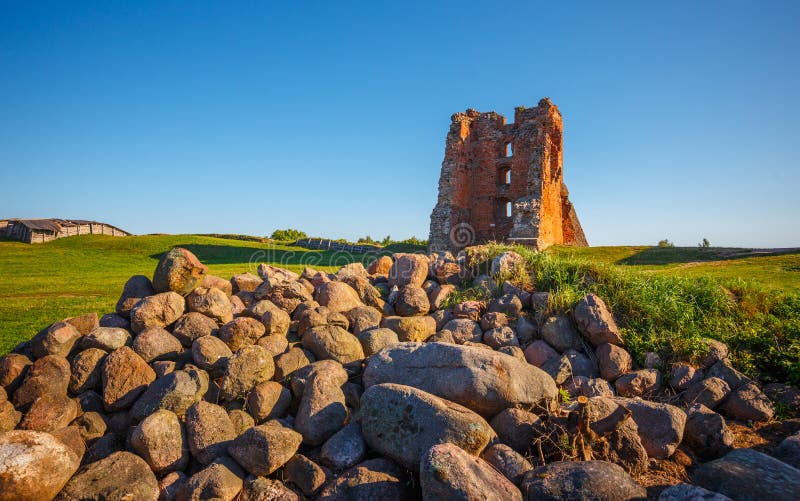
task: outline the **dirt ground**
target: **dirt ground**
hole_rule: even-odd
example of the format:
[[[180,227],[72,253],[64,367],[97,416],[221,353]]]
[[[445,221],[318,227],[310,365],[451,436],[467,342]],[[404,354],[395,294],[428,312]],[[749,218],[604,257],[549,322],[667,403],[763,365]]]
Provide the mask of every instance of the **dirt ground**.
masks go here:
[[[734,448],[752,448],[764,453],[769,454],[787,437],[800,431],[800,418],[794,418],[778,421],[749,425],[745,423],[729,420],[727,423],[734,435]],[[682,445],[671,458],[666,460],[650,459],[650,467],[647,472],[634,477],[637,482],[646,487],[648,494],[648,499],[656,500],[662,491],[672,485],[688,481],[692,470],[698,463],[693,454]]]

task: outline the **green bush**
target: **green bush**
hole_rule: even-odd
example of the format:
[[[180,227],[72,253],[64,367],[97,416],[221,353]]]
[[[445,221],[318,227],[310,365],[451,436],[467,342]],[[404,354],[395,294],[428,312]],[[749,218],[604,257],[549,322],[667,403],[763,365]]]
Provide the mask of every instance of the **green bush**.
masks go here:
[[[286,242],[293,242],[297,240],[307,238],[307,234],[305,232],[295,229],[290,228],[288,229],[281,229],[275,230],[272,234],[270,238],[277,241]]]

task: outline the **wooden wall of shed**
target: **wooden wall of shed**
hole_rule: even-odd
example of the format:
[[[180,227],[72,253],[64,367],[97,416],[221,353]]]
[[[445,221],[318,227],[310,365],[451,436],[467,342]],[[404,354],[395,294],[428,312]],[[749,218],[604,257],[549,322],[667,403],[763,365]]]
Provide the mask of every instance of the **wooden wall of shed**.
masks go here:
[[[115,236],[128,236],[129,233],[109,225],[101,223],[88,224],[83,224],[71,226],[62,226],[61,231],[56,233],[45,230],[32,230],[20,223],[12,221],[2,221],[0,224],[0,235],[16,240],[28,243],[42,243],[51,241],[55,239],[81,235],[96,234]]]

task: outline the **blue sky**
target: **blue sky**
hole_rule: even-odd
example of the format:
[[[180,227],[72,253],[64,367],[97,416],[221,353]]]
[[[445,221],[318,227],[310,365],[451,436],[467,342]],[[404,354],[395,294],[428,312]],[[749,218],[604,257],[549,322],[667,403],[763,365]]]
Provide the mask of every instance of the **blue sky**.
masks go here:
[[[434,2],[70,2],[0,1],[0,217],[65,217],[104,220],[136,233],[232,232],[264,235],[279,227],[298,227],[313,235],[332,237],[426,237],[451,113],[470,107],[512,116],[515,105],[533,106],[545,95],[560,107],[565,121],[565,179],[591,245],[653,244],[663,237],[690,246],[707,237],[713,245],[800,246],[800,96],[799,40],[800,8],[798,2]]]

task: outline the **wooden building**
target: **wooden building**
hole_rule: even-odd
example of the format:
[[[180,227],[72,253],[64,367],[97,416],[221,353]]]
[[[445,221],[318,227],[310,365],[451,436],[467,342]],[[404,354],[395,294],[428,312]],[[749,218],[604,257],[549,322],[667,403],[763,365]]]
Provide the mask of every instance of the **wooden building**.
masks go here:
[[[79,220],[47,219],[9,219],[0,221],[0,236],[28,243],[41,243],[72,236],[94,234],[116,236],[128,236],[130,233],[108,224],[95,221]]]

